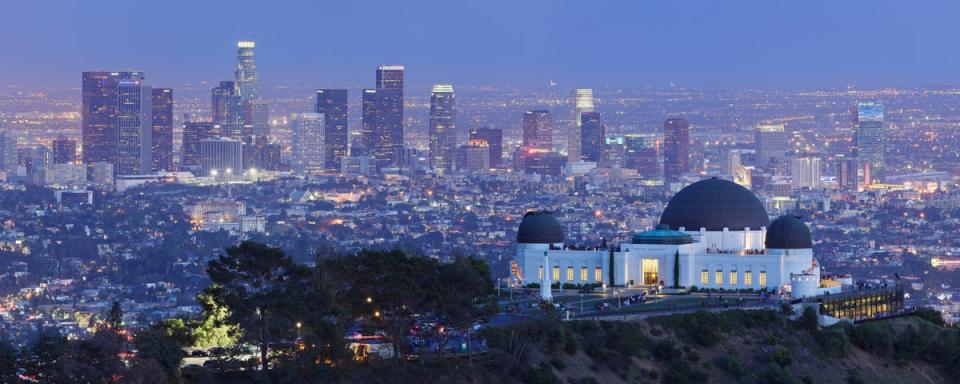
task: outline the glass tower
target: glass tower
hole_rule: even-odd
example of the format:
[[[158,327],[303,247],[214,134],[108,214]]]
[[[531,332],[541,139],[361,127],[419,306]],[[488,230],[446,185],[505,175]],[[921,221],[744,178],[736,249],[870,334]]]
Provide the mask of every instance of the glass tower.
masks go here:
[[[342,158],[347,156],[348,140],[349,135],[348,128],[348,91],[344,89],[321,89],[316,92],[316,112],[324,115],[325,125],[325,168],[329,171],[339,171]]]
[[[664,179],[665,183],[673,182],[678,180],[679,176],[689,171],[689,122],[681,118],[670,118],[665,121],[664,126]]]
[[[884,152],[884,108],[880,102],[858,102],[855,110],[854,121],[856,132],[856,145],[855,150],[860,169],[864,171],[864,175],[881,175],[885,167]]]
[[[403,147],[403,106],[404,101],[403,92],[404,66],[400,65],[380,65],[376,73],[376,90],[375,105],[376,115],[374,131],[375,141],[372,155],[375,159],[378,167],[399,166],[399,152]]]
[[[430,104],[429,123],[429,138],[430,166],[439,174],[449,174],[452,170],[452,160],[455,153],[456,143],[455,129],[456,101],[452,85],[437,84],[433,86]]]
[[[567,148],[569,161],[577,161],[583,158],[581,141],[582,139],[582,114],[594,111],[593,89],[587,88],[578,88],[573,91],[574,106],[571,130],[568,134],[568,146]]]

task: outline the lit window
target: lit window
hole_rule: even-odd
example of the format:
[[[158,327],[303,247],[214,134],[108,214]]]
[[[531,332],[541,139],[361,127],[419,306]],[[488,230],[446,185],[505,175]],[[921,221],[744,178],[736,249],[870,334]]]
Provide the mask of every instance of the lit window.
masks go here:
[[[594,280],[597,282],[601,282],[602,280],[602,268],[600,267],[596,267],[595,269],[594,276]]]
[[[648,285],[656,285],[658,282],[658,259],[642,259],[643,284]]]
[[[552,269],[552,280],[555,281],[559,281],[560,279],[560,267],[556,266],[555,265]]]
[[[580,280],[585,282],[588,281],[589,276],[588,269],[587,267],[581,267],[581,275]]]
[[[574,267],[570,266],[567,269],[566,277],[566,281],[573,281],[575,276],[574,269]]]
[[[715,284],[718,285],[722,285],[723,283],[723,272],[719,270],[718,269],[715,273]]]
[[[701,285],[705,286],[709,284],[709,274],[708,270],[705,269],[701,271]]]
[[[752,284],[752,272],[750,271],[745,271],[744,274],[744,284],[748,286],[751,286]]]
[[[544,270],[542,264],[538,269],[538,280],[542,280],[544,276]]]
[[[765,271],[760,271],[759,274],[759,282],[760,286],[764,286],[764,288],[767,284],[767,275]]]
[[[738,283],[738,275],[737,271],[731,271],[730,274],[730,285],[737,285]]]

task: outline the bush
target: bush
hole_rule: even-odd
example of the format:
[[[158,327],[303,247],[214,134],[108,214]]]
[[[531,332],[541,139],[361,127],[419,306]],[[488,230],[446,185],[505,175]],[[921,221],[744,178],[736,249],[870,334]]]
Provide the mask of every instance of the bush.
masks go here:
[[[792,361],[792,355],[789,349],[784,347],[780,347],[770,355],[771,361],[782,367],[789,365]]]
[[[825,356],[833,358],[840,358],[844,357],[849,353],[851,344],[848,336],[842,327],[831,327],[824,330],[816,335],[816,340],[818,344]]]
[[[913,315],[941,327],[945,325],[941,312],[930,308],[921,308]]]
[[[663,361],[672,361],[680,358],[682,354],[675,346],[673,341],[665,338],[655,341],[651,347],[651,352],[656,359]]]
[[[707,382],[708,378],[707,374],[702,371],[692,368],[689,364],[679,361],[674,361],[668,366],[664,375],[663,380],[665,383],[678,384],[698,384]]]
[[[849,337],[851,342],[866,351],[878,356],[887,357],[892,356],[894,349],[894,338],[895,332],[887,322],[870,322],[849,329]]]
[[[724,355],[719,357],[714,360],[714,364],[719,368],[725,372],[738,379],[744,376],[746,372],[742,364],[736,356]]]

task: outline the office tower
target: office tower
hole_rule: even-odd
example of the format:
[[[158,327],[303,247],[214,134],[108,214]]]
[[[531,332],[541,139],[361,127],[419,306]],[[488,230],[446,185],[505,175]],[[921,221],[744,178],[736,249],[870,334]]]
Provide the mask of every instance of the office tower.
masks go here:
[[[340,171],[341,159],[347,155],[349,135],[348,124],[348,91],[344,89],[321,89],[316,92],[316,112],[324,115],[325,127],[324,131],[325,145],[324,152],[326,170],[334,172]]]
[[[261,162],[261,168],[268,171],[281,171],[281,145],[276,143],[270,143],[265,146],[265,150]]]
[[[113,164],[116,171],[118,165],[120,134],[120,81],[126,82],[125,88],[130,88],[129,82],[143,80],[144,76],[142,72],[124,72],[90,71],[82,73],[82,155],[84,164],[91,164],[97,162],[107,162]],[[131,102],[130,97],[125,97],[125,102]],[[129,119],[125,119],[125,124],[129,124]]]
[[[771,162],[778,163],[783,161],[786,155],[788,142],[784,124],[761,124],[756,126],[754,138],[755,142],[755,149],[757,156],[757,166],[764,169],[770,169]]]
[[[16,137],[8,132],[0,132],[0,170],[11,171],[16,169],[18,161],[17,144]]]
[[[261,101],[254,101],[244,104],[244,126],[243,137],[260,136],[269,138],[270,132],[269,120],[270,112],[269,105]]]
[[[325,163],[324,150],[324,141],[325,120],[324,115],[317,113],[301,113],[294,116],[292,127],[293,131],[292,150],[292,170],[298,174],[316,173],[323,172]]]
[[[602,159],[605,135],[605,128],[602,123],[600,112],[582,112],[580,115],[581,119],[580,126],[581,139],[579,140],[580,146],[580,159],[592,162],[600,162]]]
[[[620,136],[604,136],[602,155],[601,158],[605,167],[623,167],[624,163],[625,147],[624,137]]]
[[[502,164],[503,149],[502,148],[502,129],[486,128],[479,128],[477,129],[472,129],[469,133],[469,140],[477,139],[486,141],[488,143],[489,153],[489,168],[500,168]]]
[[[820,178],[821,158],[814,156],[805,156],[792,159],[791,164],[791,182],[793,190],[806,188],[815,189],[820,187]]]
[[[838,155],[834,160],[834,166],[833,164],[834,174],[838,187],[845,189],[857,189],[857,170],[856,159],[854,158],[842,155]]]
[[[543,150],[552,150],[553,139],[552,124],[552,118],[550,112],[545,110],[532,110],[524,113],[523,120],[523,146],[527,148]]]
[[[568,157],[571,162],[578,161],[583,157],[582,152],[582,137],[582,114],[594,111],[593,89],[588,88],[579,88],[573,90],[572,94],[574,103],[572,123],[570,132],[568,134]],[[599,161],[597,160],[588,160],[591,161]]]
[[[623,168],[640,170],[640,158],[641,150],[646,147],[646,141],[644,137],[638,135],[632,134],[623,136],[624,146],[624,159]]]
[[[221,135],[239,140],[243,135],[245,120],[245,111],[243,98],[239,96],[236,83],[229,81],[221,81],[218,86],[212,89],[212,119],[213,123],[218,124],[222,127]]]
[[[681,175],[689,171],[689,122],[681,118],[668,118],[664,124],[664,179],[665,183],[677,181]]]
[[[567,160],[564,156],[554,152],[539,150],[533,150],[532,152],[528,150],[522,156],[523,167],[526,174],[538,174],[542,176],[549,176],[556,177],[560,176],[566,164]]]
[[[50,164],[50,152],[45,146],[39,145],[35,145],[18,148],[18,165],[25,168],[27,184],[40,185],[44,184],[45,178],[45,172]]]
[[[452,169],[453,157],[455,153],[456,144],[455,129],[456,99],[451,85],[438,84],[433,86],[430,102],[429,123],[429,166],[438,174],[449,174]]]
[[[360,135],[360,141],[361,145],[359,147],[355,146],[351,149],[351,156],[373,156],[377,141],[377,111],[376,106],[377,100],[377,93],[376,89],[362,89],[362,96],[361,104],[362,112],[362,123]]]
[[[76,160],[76,141],[61,135],[53,141],[52,146],[53,153],[52,160],[52,164],[63,164],[74,163]]]
[[[236,83],[237,96],[239,96],[246,100],[254,101],[260,99],[260,90],[255,61],[255,42],[251,41],[239,41],[237,44],[237,67],[234,79]]]
[[[375,141],[372,155],[376,160],[378,167],[387,167],[398,166],[398,155],[403,146],[403,109],[404,105],[403,88],[404,66],[400,65],[380,65],[376,73],[376,92],[375,103],[376,115],[374,131]]]
[[[730,149],[727,154],[723,173],[730,176],[732,181],[748,189],[752,187],[752,173],[753,167],[744,165],[749,161],[750,154],[752,156],[752,150],[736,149]]]
[[[643,179],[650,180],[660,180],[662,177],[662,171],[665,169],[661,163],[661,159],[656,147],[650,146],[642,147],[638,152],[637,160],[638,162],[637,166],[638,173]]]
[[[489,144],[486,140],[480,139],[470,139],[467,143],[459,148],[460,152],[458,158],[457,169],[462,172],[471,173],[486,172],[491,168],[490,163],[490,153]]]
[[[200,147],[202,140],[221,136],[221,126],[212,122],[203,122],[189,121],[184,124],[181,155],[181,167],[195,167],[201,165],[201,158]]]
[[[209,177],[224,178],[228,179],[235,175],[240,175],[242,172],[242,146],[241,141],[234,139],[221,137],[203,139],[200,143],[200,154],[202,175]]]
[[[152,146],[151,153],[152,171],[174,171],[173,162],[173,93],[171,88],[154,88],[152,91]]]
[[[855,153],[860,167],[864,170],[864,181],[868,179],[867,175],[874,177],[882,176],[885,167],[884,152],[885,141],[884,112],[883,105],[879,102],[858,102],[854,111],[854,127],[856,131]]]
[[[141,80],[119,80],[118,85],[118,132],[119,136],[117,165],[115,169],[118,175],[137,175],[149,173],[152,166],[151,156],[152,142],[152,89]]]

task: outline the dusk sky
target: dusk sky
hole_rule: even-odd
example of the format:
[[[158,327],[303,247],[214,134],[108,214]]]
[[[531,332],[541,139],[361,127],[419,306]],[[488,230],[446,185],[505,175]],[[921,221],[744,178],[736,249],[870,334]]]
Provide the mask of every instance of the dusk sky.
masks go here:
[[[960,11],[958,1],[617,1],[257,1],[166,1],[8,1],[0,6],[0,37],[4,43],[0,64],[0,84],[79,85],[81,71],[96,69],[136,69],[145,71],[152,83],[174,85],[232,78],[236,40],[255,39],[259,69],[263,85],[354,86],[372,85],[377,64],[406,64],[409,85],[434,83],[542,85],[553,79],[563,86],[628,86],[678,84],[695,86],[804,87],[960,85],[960,24],[955,20]]]

